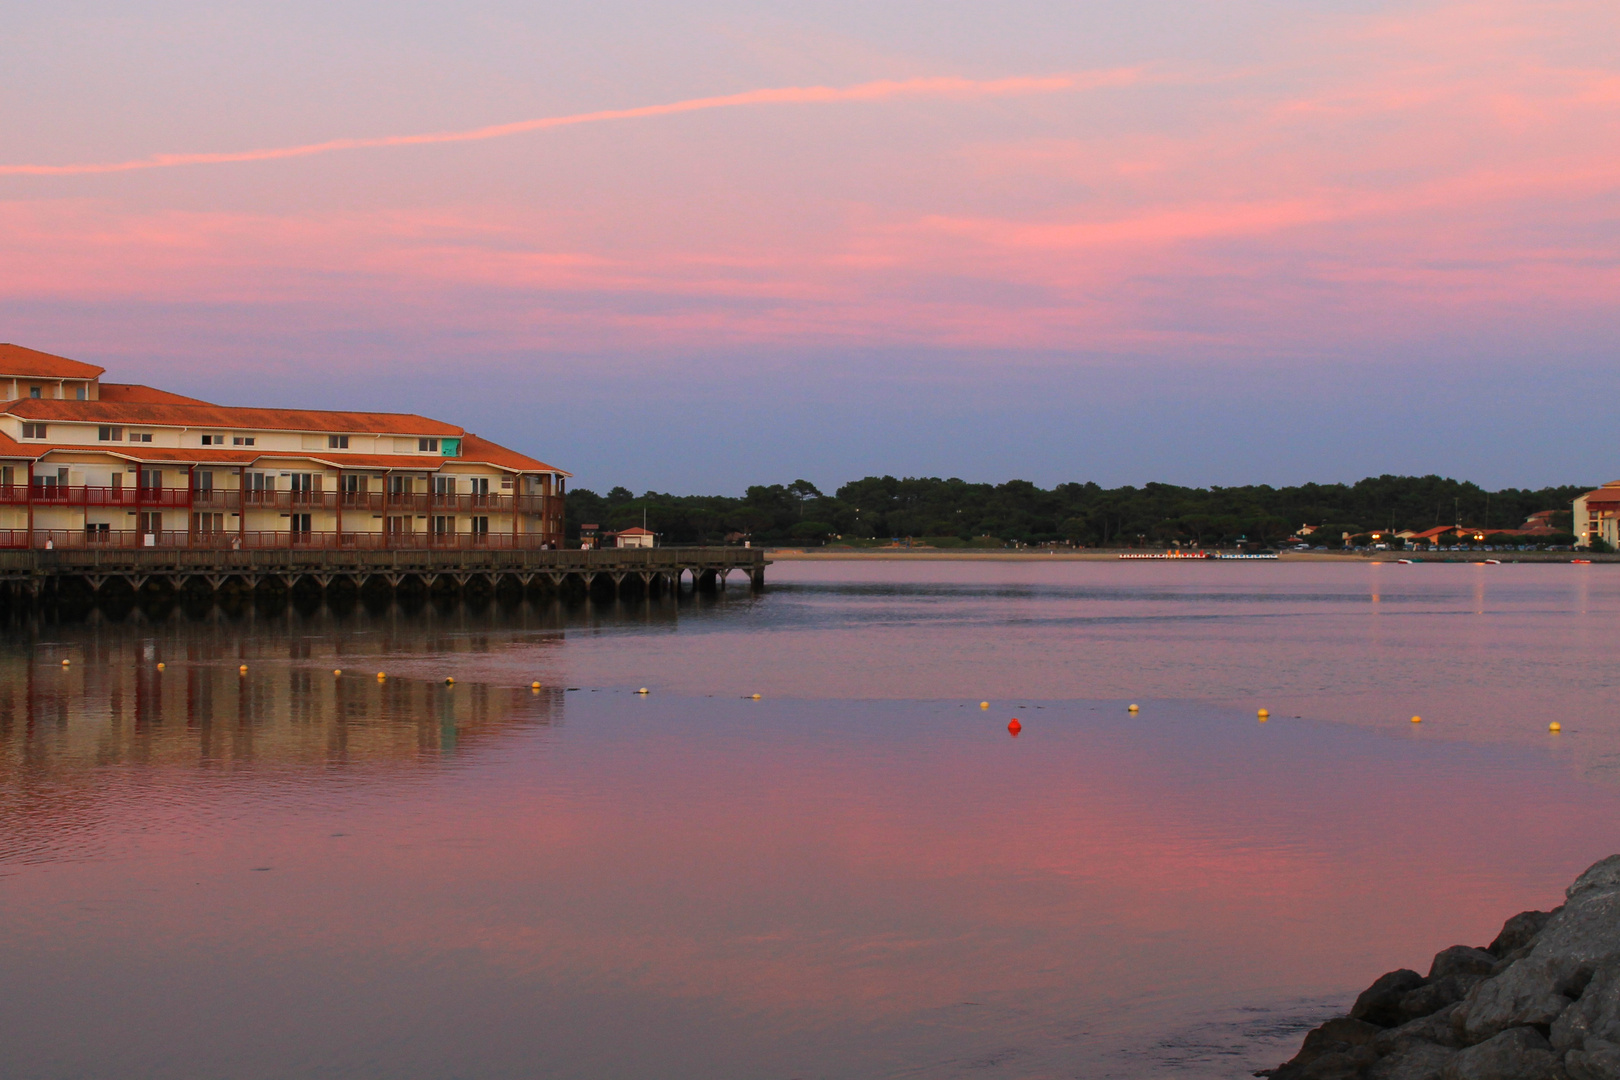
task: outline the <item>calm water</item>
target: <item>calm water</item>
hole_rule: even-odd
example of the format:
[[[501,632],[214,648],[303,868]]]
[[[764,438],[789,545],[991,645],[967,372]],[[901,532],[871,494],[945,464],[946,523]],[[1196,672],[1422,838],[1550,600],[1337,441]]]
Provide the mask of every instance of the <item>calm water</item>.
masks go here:
[[[1507,913],[1551,903],[1579,868],[1620,848],[1616,641],[1620,574],[1610,567],[1474,566],[779,563],[765,596],[575,609],[545,606],[185,616],[10,627],[0,670],[0,1072],[20,1077],[1237,1077],[1282,1060],[1305,1028],[1393,965],[1421,966],[1441,946],[1487,940]]]

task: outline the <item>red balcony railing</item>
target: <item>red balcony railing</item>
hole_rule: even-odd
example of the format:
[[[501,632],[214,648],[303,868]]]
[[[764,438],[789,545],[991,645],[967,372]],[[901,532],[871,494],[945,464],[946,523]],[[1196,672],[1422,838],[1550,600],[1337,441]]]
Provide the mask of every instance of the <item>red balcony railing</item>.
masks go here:
[[[0,529],[0,548],[84,550],[154,548],[200,550],[306,549],[313,550],[538,550],[557,547],[560,537],[545,534],[479,533],[423,533],[262,531],[189,533],[183,529],[143,532],[138,530],[96,531],[86,530]]]
[[[144,486],[117,487],[45,483],[36,479],[31,490],[27,484],[0,485],[0,505],[20,506],[30,504],[47,507],[188,507],[235,511],[243,508],[284,511],[345,510],[386,513],[513,513],[541,514],[556,510],[561,497],[539,495],[415,493],[210,489]]]

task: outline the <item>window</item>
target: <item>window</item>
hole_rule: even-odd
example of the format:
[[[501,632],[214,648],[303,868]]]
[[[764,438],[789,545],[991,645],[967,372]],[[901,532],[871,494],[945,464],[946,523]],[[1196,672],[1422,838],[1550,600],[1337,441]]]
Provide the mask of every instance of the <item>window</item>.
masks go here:
[[[38,399],[42,397],[42,389],[38,386],[34,386],[30,388],[30,398]]]
[[[138,514],[138,529],[141,534],[151,535],[161,533],[163,517],[162,512],[143,511]]]
[[[481,535],[486,536],[489,532],[489,519],[487,516],[471,517],[471,532],[476,535]]]
[[[206,446],[221,446],[225,445],[225,436],[205,434],[201,436],[201,445]]]
[[[192,478],[193,491],[200,493],[212,493],[214,476],[213,471],[198,471],[193,473]]]
[[[328,448],[345,449],[349,449],[349,436],[345,435],[328,435]]]
[[[85,527],[86,540],[92,543],[110,541],[110,523],[87,523]]]
[[[114,426],[100,426],[98,429],[98,437],[99,441],[123,441],[123,428]]]
[[[439,449],[439,440],[431,438],[420,438],[418,441],[418,451],[425,452],[437,453]]]
[[[456,530],[455,526],[456,520],[454,516],[434,516],[431,520],[431,530],[433,534],[441,536],[452,535]]]
[[[245,475],[245,501],[255,503],[273,502],[276,485],[276,479],[274,475],[261,472],[250,472]]]
[[[435,476],[433,480],[433,490],[435,495],[454,495],[456,491],[456,481],[455,477]]]
[[[470,490],[472,495],[488,495],[489,491],[489,482],[488,478],[470,478]]]
[[[76,396],[77,400],[87,400],[87,387],[80,385],[76,390]]]
[[[307,513],[290,514],[290,526],[293,533],[306,535],[312,533],[312,516]]]
[[[163,488],[163,475],[160,470],[150,469],[140,469],[138,476],[138,486],[143,492],[159,490]]]
[[[153,441],[153,433],[149,432],[131,432],[128,436],[128,441],[132,442],[149,443]]]
[[[239,446],[255,446],[255,437],[247,437],[237,436],[232,438],[232,445]]]
[[[192,515],[193,527],[195,532],[204,534],[224,533],[224,513],[198,512]]]
[[[43,423],[31,423],[25,422],[22,426],[22,437],[26,439],[45,439],[47,436],[47,425]]]
[[[390,474],[388,478],[388,494],[393,495],[406,495],[412,492],[413,480],[411,476]]]

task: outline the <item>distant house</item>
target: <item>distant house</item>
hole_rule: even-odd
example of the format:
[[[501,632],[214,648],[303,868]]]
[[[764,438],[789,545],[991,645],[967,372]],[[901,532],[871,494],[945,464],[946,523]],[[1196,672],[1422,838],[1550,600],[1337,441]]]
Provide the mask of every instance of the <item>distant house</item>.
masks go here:
[[[1396,537],[1410,543],[1418,543],[1437,544],[1441,536],[1453,533],[1463,533],[1467,531],[1460,526],[1451,525],[1447,526],[1439,526],[1421,531],[1405,530],[1395,533]]]
[[[1573,504],[1573,528],[1578,546],[1589,546],[1594,539],[1599,539],[1614,547],[1620,547],[1620,481],[1616,481],[1578,497]]]
[[[655,546],[655,534],[647,529],[637,527],[619,530],[615,535],[616,547],[621,548],[651,548]]]
[[[599,545],[599,525],[582,523],[580,527],[580,549],[596,549]]]
[[[1557,511],[1551,510],[1545,510],[1531,514],[1520,527],[1520,531],[1527,534],[1542,533],[1550,533],[1558,531],[1554,525],[1552,520]]]

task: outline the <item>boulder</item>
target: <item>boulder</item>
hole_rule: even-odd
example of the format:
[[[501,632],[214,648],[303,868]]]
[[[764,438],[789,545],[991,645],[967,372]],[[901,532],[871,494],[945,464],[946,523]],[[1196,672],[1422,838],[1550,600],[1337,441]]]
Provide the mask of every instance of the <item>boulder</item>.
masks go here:
[[[1499,957],[1487,950],[1458,945],[1443,950],[1435,956],[1427,977],[1430,982],[1458,975],[1489,976]]]
[[[1447,1064],[1459,1052],[1453,1049],[1422,1042],[1413,1041],[1402,1046],[1370,1066],[1365,1073],[1366,1080],[1440,1080]]]
[[[1398,1026],[1412,1018],[1402,1014],[1401,1004],[1404,997],[1410,992],[1423,986],[1426,980],[1416,972],[1409,969],[1398,969],[1382,976],[1358,996],[1349,1014],[1351,1018],[1385,1028]]]
[[[1458,973],[1428,982],[1423,986],[1407,993],[1400,999],[1399,1010],[1404,1019],[1414,1019],[1428,1016],[1446,1007],[1462,1002],[1475,985],[1484,980],[1485,975],[1469,973]]]
[[[1620,1045],[1597,1039],[1588,1039],[1586,1049],[1571,1050],[1565,1055],[1564,1062],[1567,1073],[1571,1080],[1620,1080]]]
[[[1357,998],[1349,1017],[1330,1021],[1309,1033],[1297,1057],[1270,1073],[1274,1080],[1620,1080],[1620,854],[1593,865],[1566,890],[1566,904],[1549,912],[1526,911],[1509,919],[1487,950],[1455,945],[1436,954],[1427,977],[1405,968],[1385,974]]]
[[[1501,1032],[1484,1042],[1455,1053],[1446,1063],[1441,1074],[1441,1080],[1563,1080],[1563,1073],[1558,1058],[1547,1039],[1532,1027],[1514,1027]]]
[[[1553,912],[1527,911],[1514,916],[1507,920],[1496,938],[1486,950],[1499,958],[1504,957],[1530,944],[1535,936],[1552,916]]]
[[[1620,1045],[1620,964],[1610,963],[1597,968],[1578,1001],[1563,1011],[1551,1027],[1550,1036],[1554,1049],[1560,1052],[1585,1049],[1595,1040]]]
[[[1293,1059],[1271,1072],[1272,1080],[1358,1080],[1363,1070],[1378,1058],[1373,1042],[1380,1029],[1357,1019],[1339,1018],[1327,1022],[1307,1034],[1300,1050]]]
[[[1454,1018],[1464,1043],[1480,1043],[1507,1029],[1522,1026],[1550,1027],[1573,1000],[1581,996],[1598,969],[1612,963],[1620,963],[1620,856],[1609,857],[1588,870],[1568,889],[1566,904],[1537,931],[1522,958],[1472,988]]]
[[[1458,1008],[1458,1004],[1451,1004],[1430,1015],[1409,1022],[1398,1027],[1380,1031],[1374,1040],[1374,1046],[1380,1055],[1389,1055],[1410,1044],[1434,1045],[1445,1048],[1456,1049],[1462,1047],[1452,1027],[1452,1016]]]

